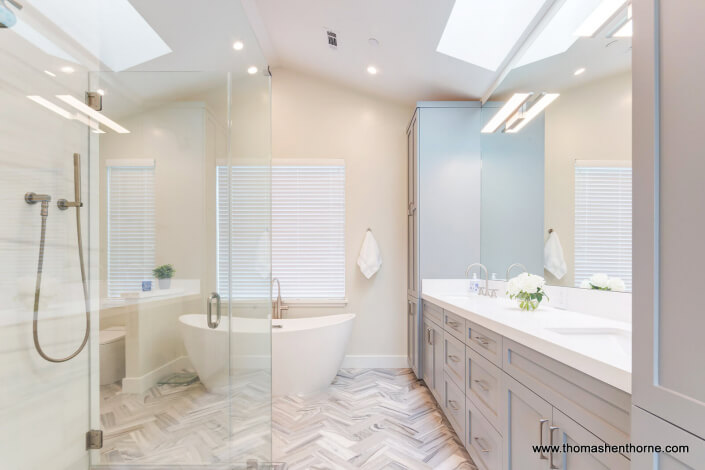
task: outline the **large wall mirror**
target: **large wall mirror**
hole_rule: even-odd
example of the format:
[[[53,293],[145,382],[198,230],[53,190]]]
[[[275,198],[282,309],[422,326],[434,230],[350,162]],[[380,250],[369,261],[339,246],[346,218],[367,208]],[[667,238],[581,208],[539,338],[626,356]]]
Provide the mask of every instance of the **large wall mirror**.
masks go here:
[[[567,1],[531,44],[483,107],[482,160],[482,262],[497,279],[511,278],[523,270],[543,276],[549,285],[631,292],[632,222],[631,117],[631,11],[626,3],[615,13],[594,23],[595,31],[585,31],[586,16],[577,10],[594,11],[599,0]],[[514,263],[520,263],[507,275],[507,269]]]

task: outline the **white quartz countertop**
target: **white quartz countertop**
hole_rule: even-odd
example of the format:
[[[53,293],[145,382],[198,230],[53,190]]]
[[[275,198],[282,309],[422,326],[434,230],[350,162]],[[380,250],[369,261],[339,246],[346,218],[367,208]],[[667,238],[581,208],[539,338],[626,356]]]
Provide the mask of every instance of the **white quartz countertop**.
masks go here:
[[[516,302],[507,298],[491,298],[469,294],[445,293],[441,290],[423,288],[422,298],[453,313],[608,384],[631,394],[631,323],[550,307],[544,303],[535,312],[524,312],[519,309]]]

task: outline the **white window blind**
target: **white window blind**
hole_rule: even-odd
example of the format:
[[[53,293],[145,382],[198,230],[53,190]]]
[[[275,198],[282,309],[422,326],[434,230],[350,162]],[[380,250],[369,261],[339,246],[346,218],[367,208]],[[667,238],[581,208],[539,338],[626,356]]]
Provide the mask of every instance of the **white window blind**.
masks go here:
[[[581,282],[596,273],[601,273],[620,278],[625,282],[626,290],[631,292],[632,280],[632,170],[629,162],[594,161],[579,161],[575,165],[575,246],[574,250],[575,272],[575,285],[580,286]]]
[[[272,276],[280,279],[283,297],[287,299],[340,300],[345,298],[345,169],[343,163],[338,161],[312,163],[292,162],[273,165],[271,169],[271,246]],[[236,166],[231,169],[233,195],[231,211],[233,217],[232,244],[232,297],[237,298],[261,298],[269,295],[269,277],[266,271],[268,233],[266,221],[261,217],[269,217],[269,212],[262,206],[269,203],[268,168]],[[227,262],[227,219],[219,215],[218,270],[219,289],[224,293],[228,291]],[[218,172],[218,214],[227,214],[227,167],[219,167]]]
[[[155,266],[155,171],[153,166],[107,166],[108,194],[107,200],[108,210],[108,244],[107,253],[108,277],[107,281],[108,295],[114,298],[124,292],[141,290],[141,282],[152,279],[152,270]]]

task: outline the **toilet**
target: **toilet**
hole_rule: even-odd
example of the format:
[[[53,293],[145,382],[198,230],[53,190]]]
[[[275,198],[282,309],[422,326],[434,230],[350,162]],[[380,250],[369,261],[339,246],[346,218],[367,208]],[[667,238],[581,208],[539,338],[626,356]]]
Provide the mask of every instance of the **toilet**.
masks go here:
[[[100,331],[100,348],[99,352],[100,356],[100,385],[108,385],[122,380],[125,376],[125,327],[111,327]]]

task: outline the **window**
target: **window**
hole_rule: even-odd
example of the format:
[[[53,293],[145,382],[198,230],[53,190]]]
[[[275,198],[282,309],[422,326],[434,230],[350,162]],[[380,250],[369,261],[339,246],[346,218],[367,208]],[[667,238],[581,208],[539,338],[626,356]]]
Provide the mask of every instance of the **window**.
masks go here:
[[[284,161],[273,164],[271,171],[271,219],[272,275],[281,281],[282,296],[289,300],[301,299],[320,300],[343,300],[345,295],[345,169],[342,161]],[[232,166],[231,171],[232,203],[230,209],[232,216],[231,246],[228,242],[228,167],[218,167],[218,283],[220,294],[228,292],[228,250],[231,249],[232,297],[242,299],[267,297],[269,293],[269,277],[267,251],[269,232],[267,211],[270,169],[262,166]]]
[[[107,281],[108,296],[117,297],[126,292],[141,290],[141,281],[152,279],[152,270],[155,266],[155,172],[153,160],[136,161],[107,161],[107,176],[107,231],[108,235],[107,248],[107,264],[108,268]]]
[[[589,161],[577,160],[575,168],[575,285],[580,286],[581,282],[596,273],[601,273],[620,278],[625,282],[626,290],[631,292],[632,276],[632,171],[630,162],[610,161]]]

